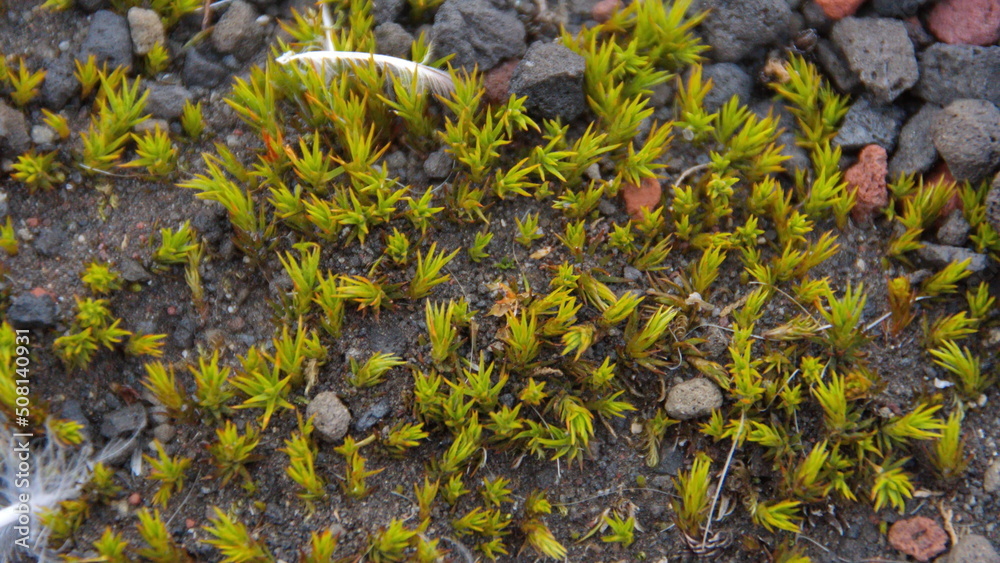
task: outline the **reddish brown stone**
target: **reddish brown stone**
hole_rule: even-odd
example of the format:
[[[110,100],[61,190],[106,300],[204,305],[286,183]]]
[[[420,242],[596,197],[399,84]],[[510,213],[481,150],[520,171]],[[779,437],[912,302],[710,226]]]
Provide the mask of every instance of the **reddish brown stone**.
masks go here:
[[[621,8],[622,4],[621,0],[602,0],[594,5],[592,9],[591,16],[593,20],[599,23],[603,23],[607,21]]]
[[[909,555],[922,562],[927,561],[946,550],[949,535],[933,520],[926,517],[919,516],[910,519],[897,521],[889,530],[888,537],[890,544],[896,549],[905,554]]]
[[[963,44],[985,46],[991,45],[1000,40],[1000,0],[941,0],[928,15],[928,27],[933,35],[943,42],[951,44]]]
[[[489,103],[496,104],[505,103],[509,97],[509,84],[514,71],[519,63],[519,60],[510,60],[492,69],[485,74],[483,83],[484,85],[486,99]]]
[[[134,491],[128,498],[128,502],[130,506],[136,506],[140,505],[142,501],[140,493]]]
[[[40,287],[34,287],[30,292],[30,294],[36,297],[52,297],[51,293],[45,289]]]
[[[866,0],[816,0],[816,4],[820,6],[827,17],[837,20],[853,15],[864,2]]]
[[[621,191],[624,200],[627,213],[634,219],[640,219],[642,215],[643,209],[652,210],[659,206],[662,194],[662,188],[659,182],[656,178],[643,178],[639,187],[628,183],[624,183]]]
[[[852,217],[859,222],[869,222],[874,213],[884,208],[888,203],[888,193],[886,179],[888,173],[887,156],[885,149],[878,145],[868,145],[862,149],[859,155],[858,162],[847,170],[844,177],[850,188],[857,188],[856,204],[852,211]]]
[[[26,225],[30,228],[36,228],[40,225],[40,221],[39,218],[35,217],[30,217],[25,220]]]
[[[197,523],[194,519],[188,518],[186,519],[185,520],[185,525],[186,529],[192,529],[196,527]]]

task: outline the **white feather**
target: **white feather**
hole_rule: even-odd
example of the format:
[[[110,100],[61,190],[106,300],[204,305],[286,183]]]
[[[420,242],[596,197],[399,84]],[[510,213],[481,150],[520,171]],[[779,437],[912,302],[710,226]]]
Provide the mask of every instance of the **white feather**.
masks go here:
[[[319,70],[342,63],[365,63],[372,62],[382,70],[391,72],[399,78],[410,81],[415,74],[417,78],[417,87],[442,96],[449,96],[454,90],[454,84],[450,75],[442,70],[419,63],[385,55],[360,52],[354,52],[326,50],[300,53],[286,52],[275,60],[282,65],[294,61],[298,61],[310,63]]]
[[[18,551],[44,562],[52,556],[47,548],[48,532],[41,524],[39,516],[46,511],[57,508],[60,502],[74,499],[79,496],[82,486],[90,481],[92,464],[109,458],[134,445],[144,425],[138,429],[128,438],[113,440],[95,456],[89,443],[76,448],[63,446],[53,439],[44,440],[44,444],[21,437],[15,437],[15,433],[0,415],[0,562],[13,561],[13,554]],[[27,497],[28,503],[22,502]]]

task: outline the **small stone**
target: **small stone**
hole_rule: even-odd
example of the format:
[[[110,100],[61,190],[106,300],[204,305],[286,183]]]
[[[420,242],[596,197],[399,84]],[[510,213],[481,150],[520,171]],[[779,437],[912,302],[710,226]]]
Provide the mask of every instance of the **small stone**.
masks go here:
[[[146,105],[146,112],[157,118],[170,120],[181,117],[185,103],[193,98],[192,92],[182,86],[153,82],[146,82],[146,90],[149,92]]]
[[[986,221],[1000,234],[1000,174],[994,178],[991,188],[987,195],[985,203],[986,207]]]
[[[6,313],[7,319],[15,328],[30,329],[54,328],[56,324],[58,308],[52,296],[42,291],[33,291],[14,296]]]
[[[153,430],[153,434],[154,438],[165,444],[171,441],[176,434],[176,429],[172,424],[158,424]]]
[[[971,228],[969,224],[966,220],[961,210],[955,208],[947,217],[937,231],[937,239],[939,243],[952,246],[963,246],[967,240]]]
[[[695,378],[675,386],[669,391],[664,409],[669,416],[679,420],[687,420],[709,415],[712,411],[722,406],[723,398],[718,386],[706,378]]]
[[[820,6],[827,17],[834,20],[839,20],[846,17],[854,15],[858,8],[863,4],[865,0],[816,0],[816,3]]]
[[[61,248],[66,239],[66,233],[61,226],[56,225],[52,227],[43,228],[33,242],[34,249],[40,255],[48,258],[60,255]]]
[[[857,202],[852,211],[852,216],[856,221],[865,223],[870,221],[873,214],[883,209],[888,203],[888,193],[886,179],[888,173],[887,154],[884,148],[878,145],[867,145],[859,155],[858,162],[846,171],[844,177],[848,185],[857,189]]]
[[[406,58],[409,56],[413,37],[404,27],[394,22],[389,22],[378,25],[374,30],[377,49],[378,53],[399,58]]]
[[[141,493],[134,492],[129,495],[128,500],[128,505],[135,507],[140,505],[142,501]]]
[[[948,540],[948,536],[942,528],[934,520],[921,516],[898,521],[890,528],[888,536],[889,542],[894,548],[923,562],[945,551]]]
[[[1000,563],[1000,556],[987,538],[978,534],[969,534],[961,538],[946,557],[940,563]]]
[[[391,407],[388,401],[384,400],[380,400],[364,411],[354,422],[353,427],[356,432],[366,432],[380,420],[390,413]]]
[[[165,132],[169,132],[169,124],[165,119],[155,118],[149,118],[137,124],[133,127],[133,131],[138,134],[142,134],[147,132],[151,133],[155,133],[157,130]]]
[[[45,145],[53,143],[57,138],[56,132],[47,126],[45,125],[34,125],[31,130],[31,134],[32,142],[38,145]]]
[[[923,51],[919,57],[920,79],[914,92],[923,99],[941,105],[946,105],[957,99],[967,98],[988,100],[996,104],[1000,103],[1000,47],[995,46],[987,47],[936,43]]]
[[[164,27],[157,13],[153,10],[137,7],[133,7],[128,10],[127,17],[135,55],[143,56],[149,53],[157,44],[165,45],[165,34]]]
[[[242,61],[246,61],[253,57],[263,44],[264,37],[260,26],[256,22],[258,14],[253,6],[241,0],[234,0],[217,23],[212,33],[212,44],[219,53],[226,54],[232,54]]]
[[[152,275],[138,262],[129,258],[123,258],[120,263],[120,269],[123,279],[129,282],[146,282],[152,279]]]
[[[928,26],[932,34],[944,43],[987,46],[996,43],[1000,38],[1000,0],[942,0],[934,6],[927,18]]]
[[[106,438],[114,438],[123,434],[132,433],[145,427],[147,423],[147,413],[145,407],[138,403],[112,412],[105,415],[101,425],[100,434]]]
[[[944,268],[953,262],[959,262],[967,259],[971,260],[965,270],[975,273],[985,271],[989,263],[987,255],[978,253],[963,247],[949,246],[925,242],[923,247],[916,251],[916,255],[929,266],[938,269]]]
[[[885,148],[887,152],[893,150],[898,138],[904,116],[904,111],[896,105],[880,105],[874,103],[866,97],[861,97],[850,107],[838,133],[833,142],[846,150],[855,150],[871,144],[877,144]]]
[[[770,45],[781,43],[788,39],[789,24],[792,18],[792,12],[785,0],[708,0],[703,2],[701,8],[709,10],[709,15],[702,25],[709,43],[712,47],[711,56],[718,62],[733,62],[741,60],[763,50]]]
[[[313,417],[315,428],[320,437],[331,442],[337,442],[345,436],[349,428],[351,420],[351,413],[334,392],[326,391],[318,394],[311,400],[307,408],[306,417]]]
[[[523,23],[518,19],[513,10],[502,10],[488,0],[445,0],[437,10],[431,34],[434,39],[434,53],[438,56],[451,53],[455,54],[452,65],[470,70],[476,65],[481,72],[487,71],[506,59],[521,57],[526,50],[525,41],[526,31]]]
[[[662,193],[662,188],[657,178],[642,178],[641,184],[638,186],[628,183],[623,184],[621,192],[625,203],[626,212],[634,219],[641,219],[644,210],[651,211],[656,209],[660,204]]]
[[[703,104],[706,111],[712,113],[717,111],[734,96],[738,96],[741,103],[749,103],[753,84],[753,80],[740,65],[732,63],[719,63],[705,66],[703,72],[703,80],[707,81],[711,78],[713,86],[705,96]]]
[[[81,62],[85,62],[89,55],[94,55],[98,65],[106,61],[110,69],[121,66],[131,71],[133,53],[131,39],[128,25],[126,18],[107,10],[99,10],[92,17],[87,36],[82,45],[78,58]]]
[[[9,106],[0,99],[0,155],[13,159],[29,149],[31,141],[27,120],[21,112]]]
[[[583,57],[564,46],[557,43],[534,42],[527,51],[511,77],[509,88],[511,92],[519,96],[527,96],[526,107],[532,113],[546,119],[560,118],[564,122],[570,122],[586,110],[587,104],[584,89],[584,80],[585,62]]]
[[[593,20],[599,23],[603,23],[607,21],[621,8],[622,4],[621,0],[601,0],[592,7],[591,16]]]
[[[984,491],[991,494],[1000,491],[1000,458],[996,458],[988,467],[984,473],[983,480],[983,487]]]
[[[519,64],[520,60],[510,60],[495,67],[486,73],[483,80],[483,84],[486,100],[493,104],[497,104],[504,103],[508,100],[510,92],[510,82],[515,70]]]
[[[75,66],[70,56],[65,55],[58,58],[49,60],[46,64],[46,74],[40,92],[42,102],[50,109],[57,110],[63,108],[66,104],[79,90],[79,83],[74,76]]]
[[[929,0],[873,0],[872,4],[876,12],[885,17],[890,17],[903,18],[916,14],[919,8]]]
[[[900,94],[916,84],[919,77],[918,63],[904,24],[899,20],[888,18],[858,18],[850,17],[836,22],[831,31],[831,40],[843,53],[850,67],[857,75],[860,81],[875,97],[879,103],[893,102]]]
[[[454,158],[442,149],[430,153],[424,163],[423,168],[428,177],[433,180],[438,180],[446,178],[451,172],[454,165]]]
[[[932,124],[931,132],[934,145],[957,181],[979,182],[992,173],[1000,162],[1000,109],[988,101],[975,99],[962,99],[953,102],[944,108]]]
[[[196,48],[192,48],[187,52],[182,73],[185,84],[190,87],[200,87],[209,89],[220,85],[230,74],[226,68]]]
[[[926,173],[937,160],[938,154],[931,138],[931,126],[941,109],[934,104],[927,103],[905,123],[899,136],[897,148],[889,164],[889,174],[894,177],[900,174]]]

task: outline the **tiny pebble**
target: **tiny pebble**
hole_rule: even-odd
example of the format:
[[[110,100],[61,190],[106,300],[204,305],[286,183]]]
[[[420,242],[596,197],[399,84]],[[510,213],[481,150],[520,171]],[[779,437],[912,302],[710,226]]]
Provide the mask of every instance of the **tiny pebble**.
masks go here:
[[[185,521],[185,526],[187,529],[191,529],[195,528],[197,524],[195,520],[188,517]]]
[[[141,502],[141,496],[139,492],[134,492],[128,497],[128,501],[129,505],[134,506],[138,506]]]

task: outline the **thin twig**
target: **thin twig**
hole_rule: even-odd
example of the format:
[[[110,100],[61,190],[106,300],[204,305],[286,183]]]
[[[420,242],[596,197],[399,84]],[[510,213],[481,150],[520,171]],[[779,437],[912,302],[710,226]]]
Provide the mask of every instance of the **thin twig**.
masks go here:
[[[693,166],[683,171],[679,177],[675,180],[673,186],[678,187],[684,179],[685,179],[690,175],[696,172],[710,167],[713,163],[704,163],[697,165]]]
[[[745,420],[745,410],[741,414],[740,424],[733,439],[733,443],[727,457],[726,463],[723,469],[710,509],[706,526],[701,543],[703,549],[707,543],[716,506],[727,476],[730,465],[741,436]]]

